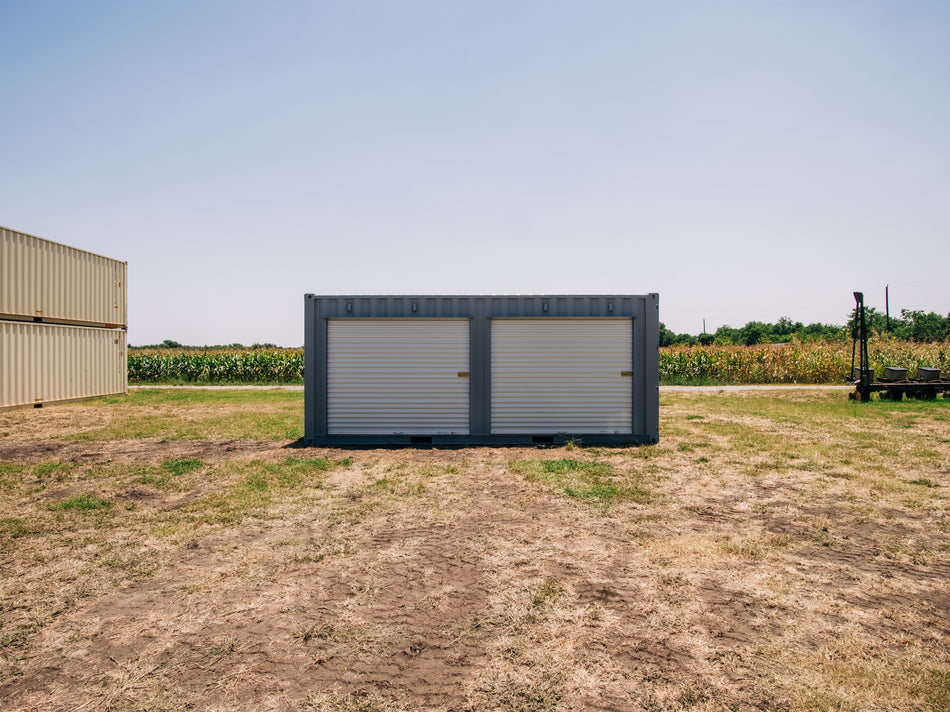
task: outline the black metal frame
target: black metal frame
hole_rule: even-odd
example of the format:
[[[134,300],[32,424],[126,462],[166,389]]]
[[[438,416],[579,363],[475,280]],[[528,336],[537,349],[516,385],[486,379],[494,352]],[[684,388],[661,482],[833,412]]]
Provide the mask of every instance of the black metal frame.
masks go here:
[[[950,398],[950,379],[937,379],[926,381],[916,378],[891,381],[883,379],[872,380],[872,373],[869,366],[868,341],[868,334],[863,296],[862,292],[854,292],[858,322],[858,333],[853,335],[853,343],[850,380],[855,389],[850,395],[851,399],[863,402],[869,401],[873,392],[879,392],[884,400],[900,400],[906,395],[912,398],[932,400],[941,393]],[[854,378],[856,353],[859,361],[859,378]]]

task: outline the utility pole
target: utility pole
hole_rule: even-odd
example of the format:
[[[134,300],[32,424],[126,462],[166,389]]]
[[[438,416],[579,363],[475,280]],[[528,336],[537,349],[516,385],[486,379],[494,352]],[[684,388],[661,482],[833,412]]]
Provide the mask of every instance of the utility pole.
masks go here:
[[[889,310],[889,285],[886,285],[885,290],[886,319],[886,330],[888,333],[890,329]]]

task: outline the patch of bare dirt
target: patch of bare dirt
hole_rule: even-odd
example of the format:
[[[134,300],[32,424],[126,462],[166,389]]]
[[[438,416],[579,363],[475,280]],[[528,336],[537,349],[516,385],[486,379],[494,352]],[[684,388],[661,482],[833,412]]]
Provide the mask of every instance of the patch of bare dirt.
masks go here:
[[[221,462],[252,459],[268,459],[291,456],[295,451],[288,448],[290,443],[270,441],[236,440],[221,441],[201,440],[168,440],[139,439],[133,440],[78,442],[55,440],[22,440],[11,442],[0,442],[0,461],[34,464],[53,460],[88,464],[106,462],[130,464],[135,463],[160,463],[166,460],[182,458],[194,458],[212,462]]]

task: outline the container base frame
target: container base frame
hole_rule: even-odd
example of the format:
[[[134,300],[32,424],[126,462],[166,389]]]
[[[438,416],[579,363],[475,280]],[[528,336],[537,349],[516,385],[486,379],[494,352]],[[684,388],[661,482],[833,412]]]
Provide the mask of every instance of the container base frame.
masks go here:
[[[407,447],[449,446],[454,447],[485,446],[562,446],[570,444],[587,446],[592,445],[627,446],[656,444],[659,439],[645,435],[631,434],[503,434],[481,435],[431,435],[375,434],[351,435],[340,434],[305,437],[300,442],[307,447],[348,447],[398,446]]]

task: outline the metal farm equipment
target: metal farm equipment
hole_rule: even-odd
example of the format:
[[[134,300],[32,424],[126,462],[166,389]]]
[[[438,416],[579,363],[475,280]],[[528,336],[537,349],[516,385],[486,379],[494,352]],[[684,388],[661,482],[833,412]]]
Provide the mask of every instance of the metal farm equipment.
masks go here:
[[[919,368],[917,378],[907,378],[907,368],[885,368],[885,375],[876,379],[874,370],[869,367],[868,342],[868,333],[862,292],[854,292],[858,325],[853,340],[851,371],[848,379],[856,390],[848,395],[851,400],[869,401],[873,392],[879,392],[882,399],[889,400],[901,400],[905,394],[910,398],[932,400],[941,392],[945,398],[950,398],[950,378],[941,378],[940,368]]]

